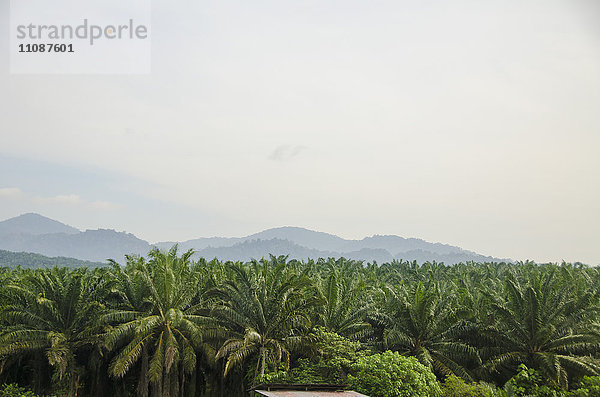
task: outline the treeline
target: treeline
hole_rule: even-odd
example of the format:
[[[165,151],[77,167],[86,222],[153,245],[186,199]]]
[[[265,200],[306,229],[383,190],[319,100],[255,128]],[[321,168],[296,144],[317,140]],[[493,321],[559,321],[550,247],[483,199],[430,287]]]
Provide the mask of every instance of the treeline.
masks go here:
[[[600,322],[600,270],[582,265],[518,263],[469,263],[450,266],[433,263],[392,262],[380,265],[341,259],[301,262],[278,256],[248,263],[193,260],[191,251],[179,255],[176,246],[168,252],[152,249],[147,258],[127,257],[126,264],[94,269],[5,269],[0,272],[0,383],[15,384],[41,395],[78,396],[242,396],[257,383],[344,383],[371,396],[488,396],[497,395],[600,396]]]
[[[96,267],[105,266],[105,264],[72,258],[64,257],[49,257],[39,254],[27,252],[15,252],[3,250],[0,250],[0,267],[15,268],[13,267],[34,268],[50,268],[56,266],[66,267],[70,268],[89,267],[91,268]]]

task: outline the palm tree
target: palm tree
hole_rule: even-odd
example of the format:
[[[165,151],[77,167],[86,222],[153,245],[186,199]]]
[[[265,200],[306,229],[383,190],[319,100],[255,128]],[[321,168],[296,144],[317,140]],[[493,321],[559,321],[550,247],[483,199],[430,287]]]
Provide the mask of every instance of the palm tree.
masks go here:
[[[217,353],[217,358],[227,358],[224,370],[225,376],[234,366],[242,365],[248,357],[256,355],[255,379],[263,379],[268,359],[275,365],[283,360],[288,364],[290,350],[301,343],[303,332],[310,324],[309,317],[316,302],[314,294],[308,294],[306,290],[310,284],[310,279],[286,267],[285,259],[271,257],[271,261],[254,261],[247,267],[241,264],[229,263],[230,276],[215,293],[220,297],[220,302],[214,307],[212,314],[222,326],[228,329],[231,335],[224,343]]]
[[[594,291],[581,292],[582,288],[575,288],[571,282],[563,284],[554,270],[541,274],[535,270],[527,274],[528,278],[520,281],[515,274],[506,280],[503,296],[488,294],[493,301],[491,307],[497,319],[497,323],[484,329],[490,341],[494,341],[492,349],[496,352],[486,364],[486,368],[493,370],[513,368],[521,363],[541,371],[549,381],[563,388],[567,388],[569,375],[598,375],[600,371],[600,362],[591,356],[598,353],[600,345],[600,328],[596,320],[600,313]],[[576,295],[573,291],[580,291]]]
[[[81,386],[81,381],[85,369],[83,364],[77,360],[82,351],[92,349],[98,341],[99,328],[95,322],[102,308],[97,299],[101,288],[98,284],[103,282],[84,269],[72,270],[65,268],[54,268],[50,270],[24,271],[20,277],[5,286],[3,303],[0,313],[0,320],[9,325],[0,333],[0,356],[25,355],[29,353],[44,354],[48,363],[54,370],[52,378],[55,392],[68,396],[76,396]]]
[[[470,330],[470,326],[459,318],[448,297],[440,294],[440,287],[436,284],[431,284],[428,289],[423,283],[419,282],[416,286],[409,288],[401,287],[386,287],[384,298],[384,310],[373,315],[371,321],[375,328],[381,329],[381,336],[384,348],[398,351],[402,354],[416,357],[420,362],[433,370],[438,374],[444,376],[453,374],[468,380],[473,379],[466,366],[479,363],[480,360],[476,349],[461,340],[461,336]]]
[[[148,396],[148,383],[151,383],[153,396],[173,396],[182,395],[186,378],[195,368],[197,360],[196,351],[201,348],[206,317],[201,315],[202,305],[194,301],[198,293],[198,277],[190,268],[191,250],[178,257],[176,245],[168,253],[162,252],[156,248],[150,251],[148,263],[142,258],[128,258],[126,270],[115,270],[121,292],[120,303],[102,318],[104,322],[111,325],[106,332],[106,345],[109,350],[118,350],[109,367],[110,374],[115,377],[124,377],[141,358],[137,392],[137,396]]]
[[[318,296],[323,303],[317,310],[318,324],[333,332],[349,338],[363,336],[369,327],[366,317],[372,308],[372,302],[367,299],[368,290],[364,281],[356,274],[345,272],[343,267],[336,263],[331,266],[329,272],[317,285]]]

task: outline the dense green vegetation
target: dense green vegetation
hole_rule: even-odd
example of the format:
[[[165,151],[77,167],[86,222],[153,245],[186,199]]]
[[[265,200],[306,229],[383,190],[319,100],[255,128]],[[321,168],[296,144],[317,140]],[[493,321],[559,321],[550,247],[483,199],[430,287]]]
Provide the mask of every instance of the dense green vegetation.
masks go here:
[[[27,252],[13,252],[4,250],[0,250],[0,267],[7,267],[11,268],[19,266],[25,268],[48,268],[56,266],[72,268],[85,267],[94,267],[105,266],[101,263],[88,261],[64,257],[48,257],[43,255]]]
[[[302,262],[280,257],[246,263],[192,260],[190,251],[179,255],[175,247],[167,253],[152,249],[147,258],[127,257],[126,264],[100,268],[0,269],[0,384],[13,395],[102,396],[243,396],[251,386],[262,382],[283,383],[341,383],[373,396],[598,396],[600,388],[600,270],[582,265],[471,263],[449,266],[433,263],[392,262],[380,266],[342,259]]]

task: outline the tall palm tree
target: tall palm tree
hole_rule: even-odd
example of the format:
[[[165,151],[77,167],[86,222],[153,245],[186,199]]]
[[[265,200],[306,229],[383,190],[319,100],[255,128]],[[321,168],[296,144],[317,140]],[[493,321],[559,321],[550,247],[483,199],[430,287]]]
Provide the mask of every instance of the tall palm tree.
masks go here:
[[[286,267],[286,261],[272,257],[270,261],[254,261],[247,267],[241,264],[229,264],[230,277],[215,291],[220,300],[211,313],[223,327],[227,328],[231,335],[224,343],[217,353],[217,358],[226,358],[224,371],[225,375],[235,367],[242,364],[251,356],[256,355],[255,379],[262,379],[265,373],[268,358],[274,365],[280,361],[289,362],[290,349],[299,345],[302,340],[303,332],[310,324],[309,318],[316,301],[314,293],[307,293],[307,289],[311,284],[308,278]]]
[[[496,353],[486,362],[486,367],[492,370],[514,367],[521,363],[541,371],[549,381],[564,388],[568,387],[569,375],[600,375],[600,362],[591,356],[600,352],[600,327],[597,321],[600,311],[594,291],[581,292],[582,288],[574,288],[571,283],[563,284],[555,270],[544,273],[533,271],[528,274],[528,278],[520,280],[514,275],[506,280],[503,295],[488,294],[493,301],[491,307],[497,319],[497,323],[485,329],[490,341],[494,341],[492,348]]]
[[[150,382],[153,396],[174,396],[183,395],[186,376],[194,370],[197,361],[196,352],[201,348],[206,317],[201,315],[203,306],[194,301],[198,293],[197,288],[199,284],[197,274],[191,271],[190,264],[191,250],[179,256],[175,245],[167,254],[155,248],[149,254],[149,262],[141,258],[129,258],[126,269],[120,273],[117,269],[117,276],[122,293],[118,306],[102,317],[103,321],[110,325],[106,333],[106,347],[117,352],[109,367],[110,374],[115,377],[124,377],[141,358],[138,381],[137,395],[145,397],[149,392],[148,384]]]
[[[52,378],[55,392],[68,396],[76,396],[81,386],[81,381],[85,368],[78,360],[78,355],[83,351],[92,349],[98,341],[99,328],[95,322],[102,309],[98,296],[101,280],[94,280],[94,275],[84,269],[70,270],[66,268],[54,268],[50,270],[24,271],[18,280],[14,280],[5,286],[3,304],[0,310],[0,319],[8,325],[0,334],[0,356],[24,355],[30,353],[43,353],[54,372]]]
[[[398,351],[402,354],[416,357],[420,362],[433,370],[439,375],[445,376],[453,374],[470,381],[473,377],[465,367],[474,364],[478,364],[480,360],[476,349],[460,339],[471,327],[459,318],[448,297],[441,294],[438,284],[432,284],[428,287],[420,282],[411,288],[401,287],[386,287],[382,311],[374,314],[371,319],[374,327],[382,329],[381,335],[383,347]]]
[[[336,263],[323,278],[317,283],[317,293],[323,304],[316,310],[318,318],[318,324],[333,332],[349,338],[362,336],[370,326],[365,318],[372,308],[372,301],[367,298],[368,287],[359,275],[347,273]]]

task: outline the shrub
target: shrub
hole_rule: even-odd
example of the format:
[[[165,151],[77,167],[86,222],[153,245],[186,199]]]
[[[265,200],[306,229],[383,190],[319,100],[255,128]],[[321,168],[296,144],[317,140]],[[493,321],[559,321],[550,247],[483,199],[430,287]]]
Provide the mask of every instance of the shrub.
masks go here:
[[[352,367],[352,373],[348,377],[350,386],[355,390],[373,397],[438,397],[443,394],[434,374],[414,357],[405,357],[396,352],[387,351],[383,353],[360,357]]]
[[[357,341],[352,341],[335,333],[328,331],[322,327],[318,327],[310,333],[309,338],[312,342],[313,355],[312,353],[309,358],[303,358],[299,359],[294,367],[287,371],[281,371],[276,374],[270,373],[266,374],[265,381],[271,383],[346,383],[348,371],[358,358],[365,354],[361,349],[361,344]]]
[[[543,382],[542,377],[536,370],[528,368],[522,363],[519,367],[519,372],[505,384],[504,389],[509,397],[528,397],[532,396],[539,397],[557,397],[565,394],[552,388]]]
[[[38,397],[38,395],[27,389],[20,387],[15,384],[5,384],[0,387],[0,397]]]
[[[600,376],[584,376],[575,386],[573,390],[566,395],[572,397],[600,397]]]
[[[493,392],[485,385],[477,383],[467,383],[462,379],[453,375],[449,375],[446,379],[442,389],[444,397],[493,397]]]

